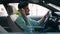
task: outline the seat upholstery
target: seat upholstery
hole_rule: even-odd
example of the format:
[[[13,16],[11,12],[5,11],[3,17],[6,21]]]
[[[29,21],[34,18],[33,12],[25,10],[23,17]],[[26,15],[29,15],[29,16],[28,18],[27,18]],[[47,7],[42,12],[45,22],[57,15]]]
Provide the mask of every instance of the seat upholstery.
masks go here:
[[[15,19],[16,21],[17,15],[15,15],[15,12],[13,15],[13,7],[12,6],[8,6],[7,9],[9,15],[7,19],[9,25],[13,32],[22,32],[22,30],[14,23]]]
[[[0,25],[0,32],[7,32],[4,28]]]

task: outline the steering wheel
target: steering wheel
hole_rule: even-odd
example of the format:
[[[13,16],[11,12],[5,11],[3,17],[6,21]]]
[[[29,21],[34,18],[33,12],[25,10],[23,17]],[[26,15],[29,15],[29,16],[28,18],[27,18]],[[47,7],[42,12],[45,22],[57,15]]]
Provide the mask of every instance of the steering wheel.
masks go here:
[[[50,11],[45,21],[44,26],[44,30],[43,28],[42,32],[58,32],[59,30],[58,26],[55,21],[54,19],[55,19],[52,15],[52,13]]]

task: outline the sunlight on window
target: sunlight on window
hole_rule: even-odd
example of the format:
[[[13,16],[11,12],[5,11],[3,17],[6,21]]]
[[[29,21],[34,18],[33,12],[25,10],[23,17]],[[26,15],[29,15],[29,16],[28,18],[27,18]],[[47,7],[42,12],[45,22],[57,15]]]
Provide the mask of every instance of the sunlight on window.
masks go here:
[[[3,4],[0,4],[0,17],[4,16],[8,16],[7,12]]]
[[[14,6],[16,9],[17,11],[18,9],[18,4],[20,3],[9,3],[10,6]]]
[[[29,7],[30,11],[30,15],[28,16],[44,16],[49,10],[46,8],[42,6],[35,4],[31,4],[30,2]]]
[[[29,11],[30,15],[27,16],[44,16],[49,10],[46,8],[42,6],[35,4],[29,3],[29,5],[30,13]],[[9,3],[9,5],[13,6],[17,9],[15,10],[18,10],[18,4],[20,3]]]

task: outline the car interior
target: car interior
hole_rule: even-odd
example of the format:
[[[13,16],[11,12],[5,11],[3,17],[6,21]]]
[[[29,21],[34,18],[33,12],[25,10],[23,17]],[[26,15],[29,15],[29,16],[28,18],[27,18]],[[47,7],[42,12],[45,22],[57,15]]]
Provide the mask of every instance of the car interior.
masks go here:
[[[49,32],[60,32],[60,3],[59,5],[60,1],[60,0],[0,0],[0,32],[4,32],[2,33],[6,32],[7,33],[12,32],[16,33],[14,32],[22,32],[22,34],[24,30],[18,26],[15,22],[15,20],[16,20],[18,15],[16,15],[16,11],[18,10],[18,5],[20,1],[28,1],[29,3],[30,15],[26,16],[34,20],[38,21],[39,20],[49,11],[49,15],[48,13],[47,17],[44,22],[42,26],[44,27],[36,26],[35,27],[36,31],[40,33],[41,31],[42,33]],[[33,11],[33,12],[32,13],[32,11]]]

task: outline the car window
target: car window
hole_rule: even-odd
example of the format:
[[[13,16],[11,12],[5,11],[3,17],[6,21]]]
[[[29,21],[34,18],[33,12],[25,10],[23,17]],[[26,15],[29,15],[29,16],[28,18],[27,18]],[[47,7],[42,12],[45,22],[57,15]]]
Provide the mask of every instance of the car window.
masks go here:
[[[3,4],[0,4],[0,17],[4,16],[8,16],[7,12]]]
[[[43,16],[50,10],[40,5],[30,3],[29,5],[30,13],[29,11],[30,15],[28,16]]]
[[[50,10],[42,6],[37,4],[29,3],[29,7],[30,11],[28,12],[31,13],[27,16],[43,16]],[[9,3],[9,5],[13,6],[17,9],[15,10],[18,10],[18,3]]]

